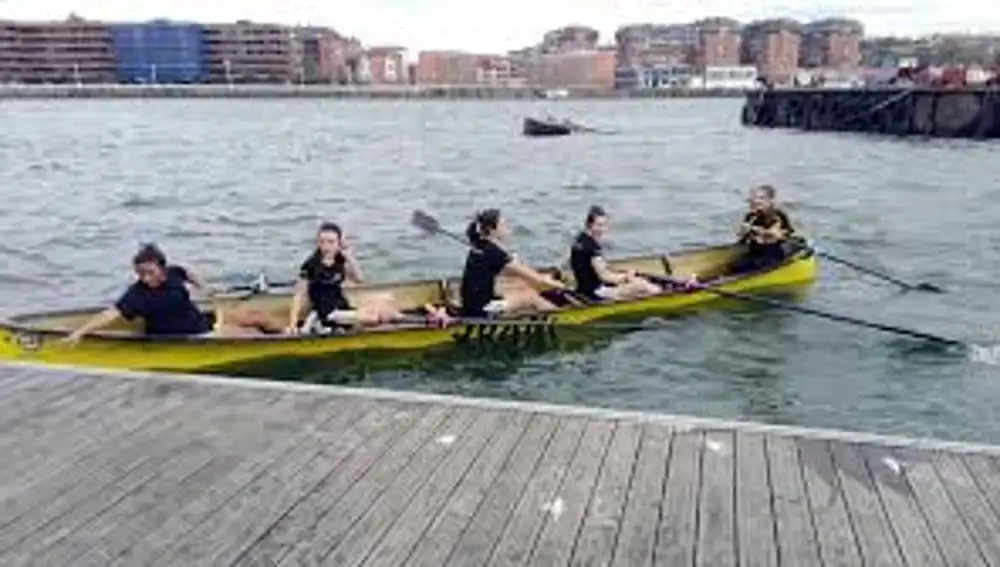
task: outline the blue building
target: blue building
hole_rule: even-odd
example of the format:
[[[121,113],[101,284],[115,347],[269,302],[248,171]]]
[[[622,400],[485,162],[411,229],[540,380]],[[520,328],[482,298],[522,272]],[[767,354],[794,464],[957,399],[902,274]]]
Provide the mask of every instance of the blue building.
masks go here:
[[[156,20],[151,22],[115,24],[110,27],[117,79],[121,83],[159,83],[164,84],[193,83],[202,81],[207,76],[204,27],[198,24]]]

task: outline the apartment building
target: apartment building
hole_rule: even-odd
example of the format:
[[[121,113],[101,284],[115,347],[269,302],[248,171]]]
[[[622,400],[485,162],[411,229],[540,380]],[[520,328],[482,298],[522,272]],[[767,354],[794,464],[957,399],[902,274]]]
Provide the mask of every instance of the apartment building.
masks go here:
[[[28,22],[18,21],[0,21],[0,82],[35,84],[54,83],[113,83],[115,79],[115,65],[109,28],[104,24],[73,16],[63,21]]]
[[[301,65],[303,45],[297,42],[294,30],[286,26],[275,24],[239,21],[234,23],[215,23],[206,25],[204,33],[208,81],[219,83],[284,83],[303,81],[303,70]]]

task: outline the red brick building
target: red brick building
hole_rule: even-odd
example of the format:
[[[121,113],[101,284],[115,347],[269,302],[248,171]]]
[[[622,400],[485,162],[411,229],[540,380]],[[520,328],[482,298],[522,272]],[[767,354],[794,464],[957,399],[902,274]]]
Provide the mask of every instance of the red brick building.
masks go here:
[[[300,58],[296,65],[300,66],[304,82],[315,84],[345,84],[351,81],[352,77],[351,63],[362,53],[360,43],[352,38],[345,38],[332,29],[311,27],[309,28],[298,28],[295,32],[297,46],[293,45],[293,49],[300,49]]]
[[[74,16],[64,21],[32,22],[0,21],[0,82],[36,83],[113,83],[115,79],[115,67],[109,27],[102,23],[84,20]]]
[[[859,21],[843,19],[827,19],[809,23],[804,27],[799,62],[802,67],[811,68],[821,67],[842,70],[853,70],[858,68],[861,60],[860,43],[864,33],[863,25]]]
[[[741,58],[741,26],[736,20],[725,18],[710,18],[699,21],[694,24],[698,30],[698,42],[691,63],[700,68],[713,67],[730,67],[739,65]]]
[[[757,67],[760,76],[773,83],[787,84],[792,82],[797,72],[802,31],[802,26],[797,21],[786,19],[776,19],[756,22],[749,24],[744,28],[742,44],[743,60]]]
[[[529,62],[526,71],[526,79],[528,84],[546,88],[578,87],[582,88],[613,89],[615,84],[616,51],[614,47],[590,50],[551,54],[541,54]]]
[[[209,81],[219,83],[277,83],[298,82],[303,80],[301,64],[303,46],[297,42],[293,28],[276,24],[240,21],[233,23],[209,24],[205,26],[205,34]]]

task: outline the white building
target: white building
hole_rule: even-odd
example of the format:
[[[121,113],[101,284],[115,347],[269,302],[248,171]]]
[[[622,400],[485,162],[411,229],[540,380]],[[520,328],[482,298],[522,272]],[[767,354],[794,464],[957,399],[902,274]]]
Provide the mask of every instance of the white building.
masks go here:
[[[707,89],[754,89],[757,85],[758,72],[756,66],[733,66],[729,67],[717,66],[709,66],[705,68],[700,85],[695,85]]]

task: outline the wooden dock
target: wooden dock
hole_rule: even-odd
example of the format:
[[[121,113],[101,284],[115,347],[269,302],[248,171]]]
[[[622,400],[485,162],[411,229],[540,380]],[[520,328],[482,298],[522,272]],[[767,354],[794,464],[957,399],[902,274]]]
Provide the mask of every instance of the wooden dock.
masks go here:
[[[0,563],[4,566],[242,566],[345,565],[386,566],[563,565],[847,566],[1000,565],[1000,448],[732,423],[689,418],[223,378],[90,373],[0,365]]]

